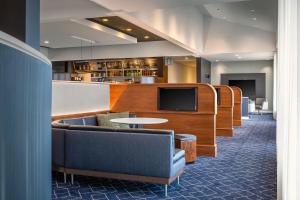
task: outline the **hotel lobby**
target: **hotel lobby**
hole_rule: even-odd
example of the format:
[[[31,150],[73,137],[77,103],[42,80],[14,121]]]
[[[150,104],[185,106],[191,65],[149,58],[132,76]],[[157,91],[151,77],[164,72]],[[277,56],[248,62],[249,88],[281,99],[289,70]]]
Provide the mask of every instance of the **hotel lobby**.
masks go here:
[[[159,200],[300,200],[300,173],[300,104],[300,38],[300,2],[296,0],[94,0],[1,0],[0,13],[0,178],[0,200]]]

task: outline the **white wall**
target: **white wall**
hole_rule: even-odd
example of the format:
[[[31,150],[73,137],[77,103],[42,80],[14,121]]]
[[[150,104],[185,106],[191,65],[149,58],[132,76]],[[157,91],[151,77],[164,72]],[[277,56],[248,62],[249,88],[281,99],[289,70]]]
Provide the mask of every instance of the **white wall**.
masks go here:
[[[100,46],[96,46],[92,48],[92,57],[91,54],[91,48],[89,47],[82,49],[82,57],[81,54],[81,48],[69,48],[53,49],[49,49],[49,59],[52,61],[76,60],[87,59],[97,59],[120,58],[145,57],[152,57],[175,56],[182,56],[191,55],[192,53],[167,41],[157,41],[155,42],[143,42],[135,44],[122,45]]]
[[[72,82],[58,81],[53,81],[52,86],[52,116],[72,114],[98,111],[105,110],[110,110],[110,105],[109,84],[93,83]]]
[[[168,83],[196,83],[196,68],[195,66],[183,65],[179,63],[175,62],[172,63],[172,64],[168,66]]]
[[[180,43],[194,50],[194,53],[201,53],[203,50],[203,16],[200,11],[197,7],[186,6],[184,7],[177,7],[165,9],[158,9],[150,10],[146,12],[144,10],[140,12],[136,12],[131,15],[142,22],[148,26],[153,28],[163,35],[164,35],[174,40],[174,43]]]
[[[252,61],[230,62],[213,62],[212,65],[211,78],[212,84],[216,84],[216,85],[220,84],[221,80],[221,74],[230,73],[266,73],[266,98],[268,99],[269,105],[269,110],[273,110],[273,61],[268,61],[264,60],[266,61]]]
[[[261,29],[256,28],[242,25],[215,18],[205,17],[204,20],[204,25],[205,29],[204,34],[204,51],[206,55],[213,54],[219,54],[232,53],[239,52],[237,53],[264,52],[272,52],[276,51],[276,33],[274,32],[265,31]]]

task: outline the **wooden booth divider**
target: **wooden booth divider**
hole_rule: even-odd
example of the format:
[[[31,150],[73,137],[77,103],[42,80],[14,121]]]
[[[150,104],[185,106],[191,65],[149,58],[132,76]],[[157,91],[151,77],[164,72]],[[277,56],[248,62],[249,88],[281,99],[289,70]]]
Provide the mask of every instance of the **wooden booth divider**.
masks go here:
[[[216,135],[219,136],[233,136],[233,110],[234,100],[233,91],[229,86],[223,85],[214,86],[215,90],[216,88],[217,97],[217,105],[216,126]]]
[[[234,95],[234,100],[233,117],[233,126],[241,126],[242,124],[242,90],[238,87],[234,86],[230,87],[232,88]]]
[[[139,117],[149,117],[164,118],[168,119],[168,122],[164,124],[152,125],[145,125],[145,128],[168,129],[174,130],[175,134],[180,133],[193,134],[197,136],[197,155],[212,156],[216,156],[217,152],[216,135],[216,114],[217,110],[216,105],[216,93],[213,87],[207,84],[163,84],[165,83],[157,84],[128,84],[123,83],[119,84],[110,84],[110,104],[112,112],[118,112],[129,111]],[[159,110],[158,105],[159,88],[197,88],[197,110],[193,111],[171,111]]]

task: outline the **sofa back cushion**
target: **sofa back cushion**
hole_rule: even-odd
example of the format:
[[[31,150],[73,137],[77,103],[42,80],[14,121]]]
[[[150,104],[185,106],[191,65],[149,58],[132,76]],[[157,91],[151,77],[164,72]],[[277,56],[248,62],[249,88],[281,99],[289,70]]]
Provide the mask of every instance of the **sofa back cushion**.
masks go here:
[[[62,122],[63,124],[74,125],[84,125],[84,121],[83,118],[75,118],[71,119],[63,119]]]
[[[163,177],[170,178],[173,155],[172,139],[174,140],[172,132],[163,134],[145,133],[138,133],[98,131],[72,130],[67,130],[66,133],[65,147],[66,152],[65,156],[66,168],[119,173],[135,175],[148,176]]]
[[[97,114],[97,119],[99,127],[100,126],[108,127],[119,128],[129,128],[129,125],[127,124],[122,124],[110,122],[111,119],[118,118],[129,118],[129,112],[122,112],[118,113],[113,113],[101,114]]]
[[[84,117],[83,119],[84,125],[89,126],[98,126],[97,117],[95,116],[92,116],[88,117]]]

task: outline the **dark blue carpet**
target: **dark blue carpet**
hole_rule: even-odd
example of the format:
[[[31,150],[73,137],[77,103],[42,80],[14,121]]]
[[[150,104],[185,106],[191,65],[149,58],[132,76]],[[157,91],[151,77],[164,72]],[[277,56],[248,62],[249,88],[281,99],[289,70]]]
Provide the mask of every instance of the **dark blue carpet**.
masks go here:
[[[149,200],[160,199],[170,199],[225,200],[258,200],[262,199],[269,200],[276,199],[276,127],[275,121],[273,121],[271,115],[252,115],[250,119],[243,121],[243,127],[234,129],[235,136],[231,138],[220,137],[217,139],[218,147],[218,156],[214,158],[201,157],[193,164],[188,165],[179,186],[174,182],[169,189],[169,196],[165,198],[162,186],[135,182],[76,176],[74,185],[63,183],[61,174],[53,174],[53,191],[52,195],[53,199],[109,199],[113,200],[126,199],[145,199]]]

